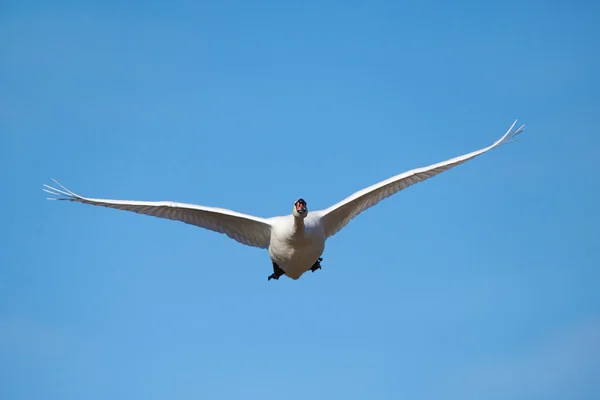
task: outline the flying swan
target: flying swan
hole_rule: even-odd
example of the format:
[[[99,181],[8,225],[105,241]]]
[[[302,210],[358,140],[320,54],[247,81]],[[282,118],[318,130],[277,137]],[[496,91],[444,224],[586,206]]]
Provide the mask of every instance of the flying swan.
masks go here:
[[[274,272],[267,279],[278,279],[283,275],[297,281],[308,269],[313,272],[320,268],[326,240],[344,228],[353,218],[382,200],[412,185],[425,180],[485,153],[498,146],[516,141],[515,137],[524,130],[524,124],[515,130],[516,119],[507,132],[492,145],[473,152],[428,166],[411,170],[382,181],[359,191],[326,209],[309,213],[306,201],[301,198],[294,202],[291,215],[264,218],[248,215],[225,209],[166,201],[155,202],[100,199],[83,197],[62,186],[58,181],[52,179],[61,189],[44,184],[43,190],[57,197],[47,198],[51,200],[65,200],[118,209],[163,218],[180,221],[223,234],[245,245],[268,249]]]

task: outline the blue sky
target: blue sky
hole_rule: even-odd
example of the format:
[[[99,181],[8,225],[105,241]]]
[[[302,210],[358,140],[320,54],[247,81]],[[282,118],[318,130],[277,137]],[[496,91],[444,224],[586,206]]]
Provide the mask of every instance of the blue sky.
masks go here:
[[[596,162],[599,145],[600,106],[598,6],[590,2],[395,2],[391,1],[335,2],[65,2],[2,2],[0,17],[0,168],[3,183],[0,270],[0,399],[361,399],[598,399],[600,392],[600,320],[599,179]],[[518,143],[498,149],[400,193],[364,213],[327,243],[322,270],[297,280],[266,281],[272,270],[266,251],[243,246],[222,235],[180,223],[91,206],[46,201],[40,186],[54,177],[81,195],[118,199],[179,201],[227,208],[264,217],[289,213],[294,200],[302,195],[311,210],[327,207],[361,188],[411,168],[427,165],[486,146],[501,136],[516,118],[528,127]]]

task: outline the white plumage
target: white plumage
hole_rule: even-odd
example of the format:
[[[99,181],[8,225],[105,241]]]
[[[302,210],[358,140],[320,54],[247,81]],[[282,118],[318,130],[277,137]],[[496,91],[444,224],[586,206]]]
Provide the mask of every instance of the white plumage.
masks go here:
[[[142,214],[179,221],[224,234],[245,245],[268,249],[269,255],[274,265],[275,273],[268,278],[278,278],[277,267],[281,268],[280,273],[297,280],[304,273],[317,265],[324,250],[326,240],[344,228],[353,218],[382,200],[412,185],[425,180],[474,158],[500,145],[515,141],[515,137],[524,130],[524,126],[515,129],[516,120],[504,135],[492,145],[479,150],[425,167],[414,169],[392,177],[361,190],[326,209],[309,213],[303,200],[295,201],[291,215],[265,218],[248,215],[229,210],[190,204],[164,201],[158,202],[99,199],[83,197],[69,190],[53,179],[61,189],[45,185],[43,190],[56,196],[48,200],[65,200],[135,212]]]

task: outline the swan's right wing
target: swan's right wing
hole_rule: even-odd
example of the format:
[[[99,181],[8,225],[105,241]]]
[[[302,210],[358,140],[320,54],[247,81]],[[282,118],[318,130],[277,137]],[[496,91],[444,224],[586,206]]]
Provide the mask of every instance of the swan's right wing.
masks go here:
[[[357,192],[325,210],[317,211],[322,221],[326,237],[332,236],[338,232],[360,213],[373,206],[382,200],[412,185],[430,178],[472,159],[500,145],[512,142],[514,137],[523,131],[524,126],[514,129],[516,120],[506,133],[499,139],[491,145],[482,149],[425,167],[411,170],[382,181]]]
[[[54,180],[63,190],[46,185],[43,190],[58,197],[50,198],[48,200],[64,200],[134,212],[151,216],[179,221],[223,234],[245,245],[267,249],[270,243],[271,225],[267,219],[239,213],[229,210],[182,203],[164,201],[158,202],[114,200],[88,198],[78,195],[67,189],[55,180]]]

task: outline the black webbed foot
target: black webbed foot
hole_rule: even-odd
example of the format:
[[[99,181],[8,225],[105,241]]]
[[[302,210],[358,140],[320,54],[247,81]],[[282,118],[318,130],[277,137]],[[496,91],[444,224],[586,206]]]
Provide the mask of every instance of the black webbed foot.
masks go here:
[[[320,258],[313,264],[313,266],[309,269],[313,272],[315,272],[317,270],[322,268],[320,262],[324,259]]]
[[[274,273],[268,276],[268,280],[269,280],[273,279],[278,280],[280,276],[284,275],[285,273],[274,261],[273,263],[273,267]]]

